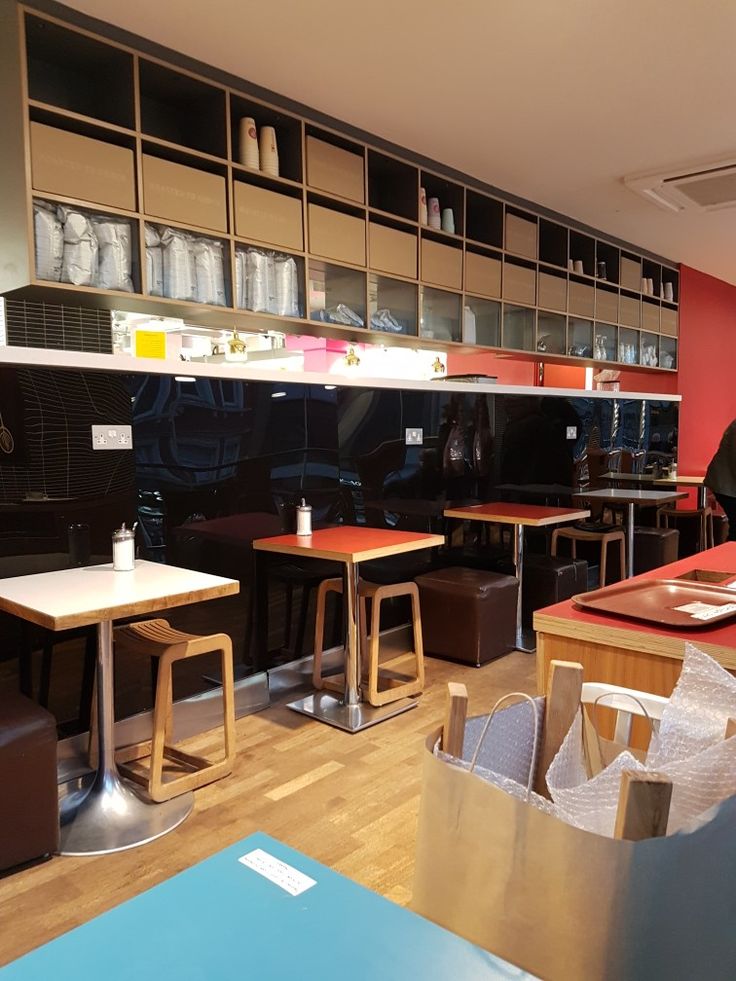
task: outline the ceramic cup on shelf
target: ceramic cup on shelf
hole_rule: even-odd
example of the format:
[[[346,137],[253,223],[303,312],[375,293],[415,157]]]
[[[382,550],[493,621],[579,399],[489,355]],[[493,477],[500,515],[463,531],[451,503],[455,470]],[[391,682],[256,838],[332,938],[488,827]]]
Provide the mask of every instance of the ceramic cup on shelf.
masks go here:
[[[582,260],[575,260],[573,266],[573,271],[577,274],[584,274],[584,268]]]
[[[441,229],[441,217],[439,199],[435,197],[431,197],[428,201],[428,224],[430,228]]]
[[[421,224],[426,226],[428,223],[428,213],[426,189],[424,187],[420,187],[419,208],[419,219]]]
[[[239,123],[239,155],[240,163],[245,166],[254,169],[258,169],[260,165],[259,146],[256,126],[255,121],[252,117],[242,117]]]
[[[260,169],[264,172],[272,176],[279,176],[279,161],[277,143],[275,129],[270,126],[265,126],[260,129],[259,146]]]
[[[455,234],[455,222],[453,208],[446,208],[442,210],[441,217],[441,227],[443,231]]]
[[[567,268],[569,272],[574,272],[574,260],[570,258],[567,263]]]

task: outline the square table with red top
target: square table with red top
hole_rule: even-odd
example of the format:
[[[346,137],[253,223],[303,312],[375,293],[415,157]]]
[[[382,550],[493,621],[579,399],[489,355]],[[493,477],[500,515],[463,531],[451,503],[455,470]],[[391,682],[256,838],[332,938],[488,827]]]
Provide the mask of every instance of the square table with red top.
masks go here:
[[[514,526],[514,557],[515,573],[519,583],[517,603],[517,617],[516,640],[517,649],[531,653],[535,648],[533,642],[525,638],[522,626],[522,591],[524,548],[524,528],[546,526],[581,520],[590,516],[590,510],[521,504],[505,502],[493,502],[482,504],[447,509],[443,512],[446,518],[475,521],[510,524]]]
[[[361,526],[342,525],[318,530],[307,536],[291,534],[256,540],[252,545],[256,551],[274,553],[339,562],[344,565],[343,593],[346,617],[345,662],[345,690],[342,698],[330,692],[316,692],[289,705],[293,709],[349,732],[355,732],[394,716],[415,706],[416,700],[407,699],[376,708],[362,701],[360,686],[361,679],[358,614],[359,567],[361,562],[444,545],[444,538],[440,535],[399,531]]]

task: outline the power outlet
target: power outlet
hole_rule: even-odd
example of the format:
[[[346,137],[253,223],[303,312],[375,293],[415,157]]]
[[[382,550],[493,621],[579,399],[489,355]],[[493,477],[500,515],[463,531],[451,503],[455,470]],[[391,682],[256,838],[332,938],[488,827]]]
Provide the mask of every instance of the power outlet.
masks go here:
[[[128,425],[110,426],[92,425],[91,429],[92,433],[92,445],[94,450],[131,450],[133,447],[132,432],[132,427]]]
[[[419,428],[407,428],[405,431],[405,441],[406,445],[423,445],[423,429]]]
[[[566,426],[566,440],[577,440],[577,426]]]

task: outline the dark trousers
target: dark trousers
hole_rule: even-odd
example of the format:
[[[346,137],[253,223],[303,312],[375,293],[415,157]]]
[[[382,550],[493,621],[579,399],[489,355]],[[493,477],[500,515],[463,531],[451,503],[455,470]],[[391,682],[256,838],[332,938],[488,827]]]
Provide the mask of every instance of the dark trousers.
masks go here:
[[[716,499],[723,510],[728,520],[729,525],[728,536],[728,541],[736,541],[736,497],[729,496],[716,493],[715,495]]]

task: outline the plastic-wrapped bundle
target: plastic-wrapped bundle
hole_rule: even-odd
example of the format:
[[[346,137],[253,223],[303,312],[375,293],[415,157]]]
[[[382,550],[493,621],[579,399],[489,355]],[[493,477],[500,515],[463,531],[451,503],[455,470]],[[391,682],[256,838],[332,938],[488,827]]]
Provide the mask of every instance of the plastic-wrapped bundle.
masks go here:
[[[365,326],[363,319],[347,305],[343,303],[338,303],[337,305],[323,310],[312,312],[311,319],[328,323],[332,323],[361,328]]]
[[[191,242],[195,268],[195,298],[198,302],[217,305],[226,305],[225,293],[223,254],[223,246],[220,241],[194,237]]]
[[[245,308],[253,311],[264,312],[271,312],[272,297],[273,259],[263,252],[252,248],[245,252]]]
[[[270,312],[283,316],[296,317],[300,316],[298,297],[298,281],[296,261],[290,256],[274,254],[273,259],[273,283],[274,287],[273,308]]]
[[[402,333],[404,330],[403,325],[397,321],[388,308],[382,308],[371,315],[371,326],[373,329],[392,333]]]
[[[235,298],[236,306],[241,309],[246,308],[246,253],[241,250],[237,250],[235,257],[236,260],[235,265],[236,281],[235,288]]]
[[[97,285],[98,242],[90,218],[79,211],[69,207],[58,208],[59,217],[63,223],[64,241],[61,280],[76,285]]]
[[[194,255],[191,246],[191,239],[189,235],[175,228],[165,227],[161,233],[161,238],[163,258],[163,292],[166,297],[183,300],[196,300],[196,277]]]
[[[58,217],[56,206],[46,202],[34,201],[35,265],[37,278],[49,281],[59,281],[61,277],[64,245],[64,238],[62,224]]]
[[[163,259],[160,234],[153,225],[145,224],[145,238],[146,266],[148,293],[153,296],[164,296],[163,272]]]
[[[92,223],[99,247],[97,286],[106,289],[133,292],[132,271],[132,247],[130,223],[124,220],[101,216],[92,218]]]

